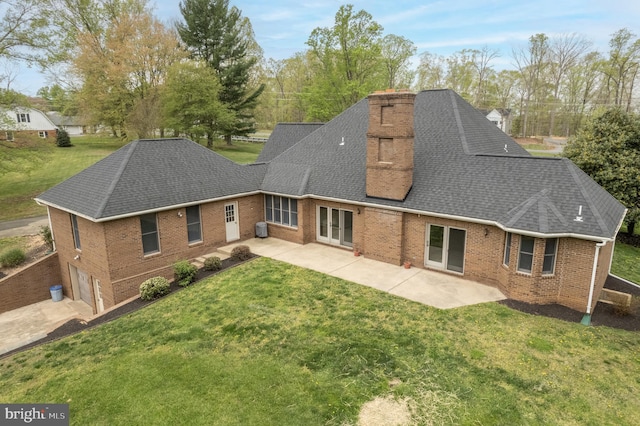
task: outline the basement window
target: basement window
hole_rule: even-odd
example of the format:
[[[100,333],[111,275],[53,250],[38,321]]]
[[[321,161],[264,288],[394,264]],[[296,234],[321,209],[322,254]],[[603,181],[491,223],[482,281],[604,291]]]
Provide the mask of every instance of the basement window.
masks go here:
[[[47,138],[48,136],[48,132],[46,131],[39,131],[38,134],[40,138]]]

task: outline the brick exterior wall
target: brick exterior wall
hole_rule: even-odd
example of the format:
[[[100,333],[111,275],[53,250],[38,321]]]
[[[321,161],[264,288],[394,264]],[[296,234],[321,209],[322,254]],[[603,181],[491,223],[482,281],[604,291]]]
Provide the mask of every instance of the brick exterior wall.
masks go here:
[[[400,265],[403,261],[403,213],[382,209],[366,207],[365,212],[365,227],[364,250],[366,257],[376,260],[396,265]]]
[[[167,210],[157,213],[157,221],[160,245],[160,252],[145,256],[143,252],[140,220],[138,216],[100,223],[96,223],[77,217],[81,243],[81,250],[75,250],[70,216],[68,213],[49,207],[62,279],[64,294],[73,299],[79,299],[79,295],[74,294],[69,269],[69,264],[88,273],[92,283],[94,279],[100,280],[103,301],[105,310],[139,293],[139,285],[148,278],[155,276],[173,277],[173,263],[180,260],[191,259],[213,252],[216,248],[227,244],[225,221],[225,204],[237,202],[240,240],[255,237],[255,224],[264,218],[263,195],[252,195],[234,200],[209,203],[200,205],[202,236],[202,242],[188,244],[185,208]],[[92,290],[92,302],[94,311],[96,311],[95,295]]]
[[[298,228],[268,223],[269,236],[303,244],[319,241],[317,233],[318,206],[353,211],[353,249],[357,248],[365,257],[397,265],[408,259],[415,267],[425,268],[427,226],[431,224],[466,230],[464,268],[463,274],[447,271],[474,281],[497,287],[509,298],[530,303],[558,303],[585,312],[595,250],[595,242],[570,238],[559,238],[554,275],[542,275],[545,239],[535,239],[533,267],[531,275],[517,272],[520,236],[512,234],[510,265],[505,267],[503,261],[506,233],[497,227],[461,221],[322,200],[298,199]],[[178,260],[191,259],[214,251],[218,247],[227,244],[224,217],[224,205],[232,201],[221,201],[201,205],[202,242],[188,245],[185,209],[171,209],[157,214],[161,253],[143,256],[139,216],[102,223],[96,223],[77,217],[82,246],[82,251],[75,250],[69,214],[52,208],[50,212],[58,256],[60,279],[66,296],[76,299],[70,277],[69,264],[90,274],[91,279],[100,279],[105,309],[138,294],[139,286],[145,279],[155,276],[173,277],[172,264]],[[241,240],[255,237],[255,224],[264,220],[264,196],[260,194],[237,199]],[[599,294],[608,273],[613,244],[609,243],[600,250],[594,296]],[[41,297],[48,298],[48,293],[44,292]]]
[[[52,130],[46,130],[47,135],[44,139],[39,136],[39,131],[29,130],[24,130],[8,131],[9,132],[13,132],[14,140],[18,141],[30,139],[43,139],[55,142],[57,135],[57,129]],[[0,132],[0,140],[7,140],[7,131],[1,131]]]
[[[50,286],[61,284],[60,270],[58,260],[58,253],[52,253],[44,258],[0,280],[0,313],[5,312],[45,300],[49,299],[51,296],[49,289]]]
[[[414,132],[413,125],[413,114],[415,94],[409,92],[373,93],[368,97],[369,109],[369,122],[367,136],[366,180],[366,192],[368,196],[387,199],[404,200],[413,183]]]

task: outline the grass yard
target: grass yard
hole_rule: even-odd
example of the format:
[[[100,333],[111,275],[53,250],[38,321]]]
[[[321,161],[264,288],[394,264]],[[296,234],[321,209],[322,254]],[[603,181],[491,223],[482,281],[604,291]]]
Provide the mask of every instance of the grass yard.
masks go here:
[[[613,259],[611,267],[611,271],[613,274],[626,279],[635,283],[640,284],[640,247],[636,247],[618,242],[616,242],[615,246]]]
[[[73,147],[67,148],[57,148],[52,141],[45,142],[38,140],[25,147],[14,147],[4,142],[0,147],[4,155],[0,159],[12,159],[2,164],[0,168],[0,221],[37,216],[46,214],[46,209],[36,204],[32,199],[36,196],[98,161],[126,144],[118,138],[89,135],[72,139]],[[263,146],[259,143],[235,142],[232,147],[226,147],[222,141],[213,148],[222,155],[239,163],[251,163],[257,158]]]
[[[632,425],[640,418],[640,334],[613,329],[590,327],[524,314],[494,303],[449,310],[435,309],[335,278],[262,257],[208,279],[130,315],[82,333],[0,360],[0,402],[69,402],[72,425],[159,425],[163,424],[278,425],[355,425],[361,405],[379,396],[393,396],[412,409],[414,424],[477,425],[481,424]]]

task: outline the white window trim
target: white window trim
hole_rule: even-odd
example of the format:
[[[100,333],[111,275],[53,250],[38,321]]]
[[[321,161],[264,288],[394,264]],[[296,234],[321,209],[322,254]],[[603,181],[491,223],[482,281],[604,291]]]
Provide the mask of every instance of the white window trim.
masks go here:
[[[545,252],[543,256],[542,269],[543,267],[542,275],[545,276],[554,276],[557,262],[557,256],[559,243],[559,239],[557,238],[553,238],[549,239],[545,239]],[[551,272],[545,272],[544,269],[544,261],[548,255],[546,253],[546,245],[548,240],[555,240],[555,244],[553,256],[553,261],[552,268]]]
[[[520,242],[518,250],[518,259],[517,272],[528,275],[532,275],[534,265],[535,251],[535,238],[522,235],[520,235]],[[531,253],[525,252],[527,254],[531,254],[531,270],[527,271],[521,269],[521,254],[523,253],[522,248],[522,243],[524,238],[531,238],[533,241],[533,248]]]
[[[144,234],[142,231],[142,226],[141,229],[141,239],[140,241],[142,246],[143,256],[146,257],[152,256],[161,253],[161,244],[160,240],[157,213],[150,213],[154,215],[155,222],[156,224],[156,228],[155,232],[157,241],[158,249],[157,251],[156,251],[145,253],[144,249],[144,245],[143,236],[147,235],[151,233]],[[138,220],[140,223],[141,218],[139,215]],[[141,222],[140,225],[141,227]]]
[[[298,207],[299,203],[299,200],[295,198],[268,194],[265,194],[264,199],[265,218],[265,222],[275,225],[282,226],[294,229],[298,229],[298,225],[291,225],[292,212],[291,205],[291,201],[295,200],[296,204],[296,208],[295,212],[297,219],[297,223],[299,223],[299,211]],[[289,219],[289,223],[283,223],[283,213],[284,211],[282,207],[283,203],[282,202],[283,198],[289,200],[288,207]],[[275,201],[276,196],[280,201],[280,213],[281,213],[279,222],[275,220]],[[270,221],[268,218],[267,213],[268,206],[267,201],[268,197],[271,197],[271,212],[272,212]]]
[[[187,236],[188,244],[190,245],[194,245],[203,242],[202,219],[202,214],[200,205],[195,205],[197,206],[192,206],[185,208],[185,216],[187,228]],[[197,240],[192,240],[194,241],[189,240],[189,227],[190,223],[189,223],[188,219],[189,215],[187,213],[187,209],[192,207],[197,207],[198,209],[198,222],[197,222],[200,230],[199,235],[200,233],[200,238]],[[195,222],[191,223],[191,224],[195,224]]]
[[[505,238],[505,243],[503,257],[503,265],[507,267],[509,267],[510,263],[510,257],[512,242],[512,234],[511,232],[507,232]]]

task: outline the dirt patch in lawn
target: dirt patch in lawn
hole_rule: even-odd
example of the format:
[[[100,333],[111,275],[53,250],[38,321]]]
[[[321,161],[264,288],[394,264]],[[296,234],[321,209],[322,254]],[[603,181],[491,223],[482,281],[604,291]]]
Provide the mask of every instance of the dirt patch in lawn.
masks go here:
[[[364,404],[360,411],[357,426],[377,426],[381,425],[392,426],[403,426],[411,424],[411,413],[406,399],[397,400],[389,396],[385,397],[378,397]]]
[[[12,268],[6,267],[0,267],[0,278],[7,276],[44,257],[49,251],[48,247],[44,242],[42,235],[30,235],[25,237],[26,241],[24,247],[26,259],[22,264]]]

